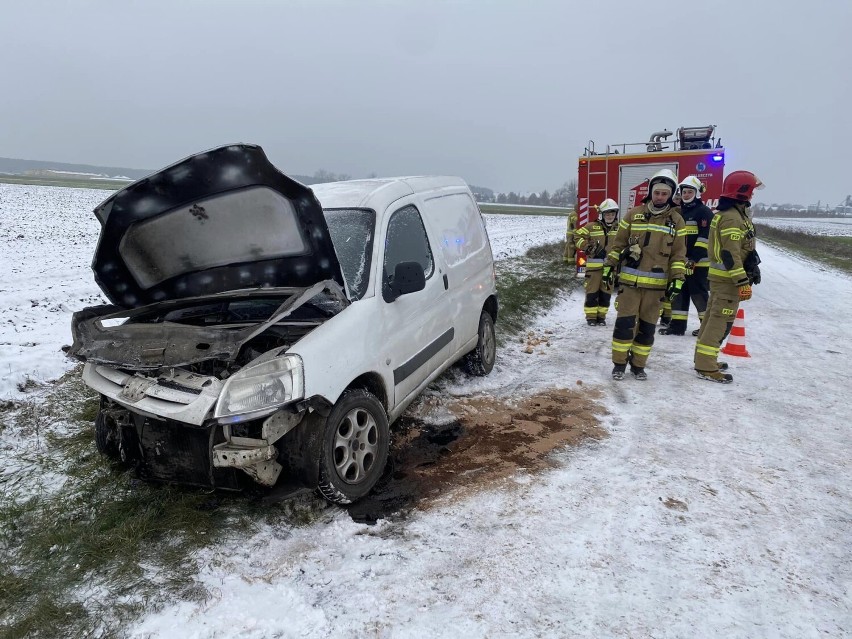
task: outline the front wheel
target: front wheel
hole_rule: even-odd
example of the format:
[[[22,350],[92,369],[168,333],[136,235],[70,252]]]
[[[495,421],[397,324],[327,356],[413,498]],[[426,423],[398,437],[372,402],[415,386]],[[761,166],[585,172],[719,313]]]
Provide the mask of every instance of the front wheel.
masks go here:
[[[494,322],[491,316],[487,311],[483,310],[480,317],[478,331],[478,338],[476,348],[465,356],[465,368],[468,373],[477,376],[484,376],[489,374],[493,368],[496,356],[496,340]]]
[[[319,491],[329,501],[339,504],[349,504],[367,495],[382,475],[388,458],[389,440],[389,424],[384,408],[375,396],[364,390],[357,389],[344,392],[326,420],[319,470]]]
[[[118,435],[117,427],[113,419],[107,416],[101,408],[96,415],[94,426],[96,447],[99,453],[116,460],[120,458],[119,452]]]

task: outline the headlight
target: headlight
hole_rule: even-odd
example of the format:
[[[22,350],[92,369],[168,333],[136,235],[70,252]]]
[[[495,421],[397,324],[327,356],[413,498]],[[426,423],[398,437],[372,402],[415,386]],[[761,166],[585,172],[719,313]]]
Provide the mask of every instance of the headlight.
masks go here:
[[[284,404],[301,399],[304,395],[304,377],[302,360],[299,356],[290,354],[256,365],[249,365],[237,372],[226,381],[215,408],[213,417],[220,418],[267,412]]]

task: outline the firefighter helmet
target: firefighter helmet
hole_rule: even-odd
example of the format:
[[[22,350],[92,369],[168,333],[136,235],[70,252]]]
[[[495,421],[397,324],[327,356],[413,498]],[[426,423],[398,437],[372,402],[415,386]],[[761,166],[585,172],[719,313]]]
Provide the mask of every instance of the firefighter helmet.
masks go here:
[[[669,169],[661,169],[650,178],[648,189],[649,196],[652,193],[654,185],[658,183],[663,183],[669,186],[673,195],[678,186],[677,178],[673,172]]]
[[[690,202],[695,198],[700,198],[700,194],[704,192],[706,188],[696,176],[690,175],[685,178],[680,182],[679,187],[681,191],[681,197],[684,202]],[[683,197],[682,191],[684,188],[693,189],[695,193],[694,197],[687,200]]]
[[[619,204],[611,198],[607,198],[597,206],[598,210],[601,214],[610,211],[614,211],[618,212],[619,208]]]
[[[752,172],[740,170],[729,174],[724,180],[721,196],[739,201],[750,202],[754,191],[763,188],[763,184]]]

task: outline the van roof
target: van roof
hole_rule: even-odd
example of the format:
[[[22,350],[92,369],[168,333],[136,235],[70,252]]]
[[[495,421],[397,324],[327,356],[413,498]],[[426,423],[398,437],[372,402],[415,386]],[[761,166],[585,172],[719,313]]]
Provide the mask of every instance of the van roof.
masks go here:
[[[324,208],[330,209],[341,208],[371,208],[380,210],[392,202],[403,197],[417,193],[446,189],[456,190],[460,188],[467,189],[465,181],[459,177],[439,176],[406,176],[401,177],[354,180],[310,185],[310,187]]]

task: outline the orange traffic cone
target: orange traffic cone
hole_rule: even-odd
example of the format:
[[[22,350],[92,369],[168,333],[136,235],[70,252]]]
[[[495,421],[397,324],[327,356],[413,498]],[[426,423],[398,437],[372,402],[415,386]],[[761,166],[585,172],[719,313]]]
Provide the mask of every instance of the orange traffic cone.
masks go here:
[[[745,345],[745,335],[744,312],[741,307],[737,313],[728,339],[725,345],[720,351],[726,354],[733,356],[746,357],[750,357]]]

